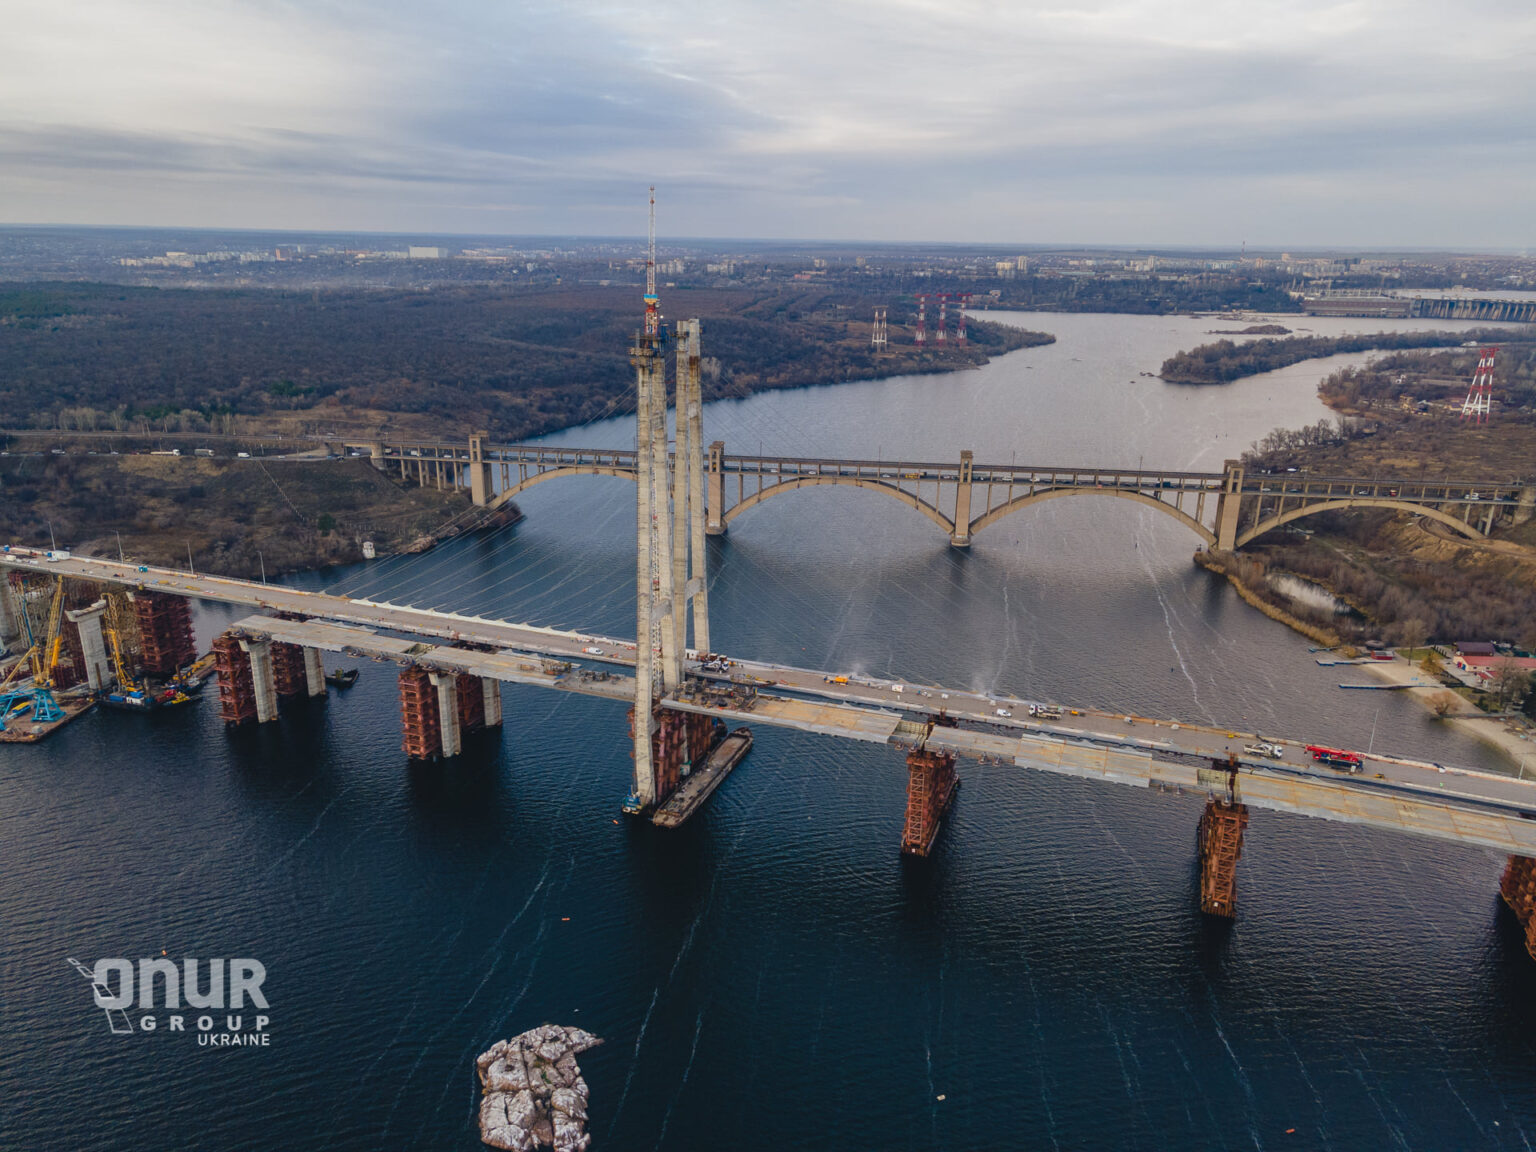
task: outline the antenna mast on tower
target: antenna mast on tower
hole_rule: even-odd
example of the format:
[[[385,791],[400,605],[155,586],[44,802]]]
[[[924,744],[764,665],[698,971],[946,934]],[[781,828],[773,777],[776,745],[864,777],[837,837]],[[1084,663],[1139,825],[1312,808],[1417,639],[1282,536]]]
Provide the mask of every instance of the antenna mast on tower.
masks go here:
[[[645,314],[644,330],[646,335],[653,338],[658,336],[660,331],[659,300],[656,289],[656,267],[655,188],[651,185],[649,203],[649,220],[646,271]]]

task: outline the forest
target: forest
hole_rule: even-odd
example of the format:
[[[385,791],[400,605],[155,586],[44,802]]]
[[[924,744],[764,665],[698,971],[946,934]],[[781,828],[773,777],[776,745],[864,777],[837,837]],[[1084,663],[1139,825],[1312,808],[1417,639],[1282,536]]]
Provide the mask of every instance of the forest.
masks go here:
[[[45,284],[0,291],[0,393],[6,427],[245,433],[292,425],[298,415],[325,427],[385,423],[392,417],[415,417],[451,436],[479,426],[506,440],[532,436],[626,410],[633,387],[627,350],[641,315],[632,289],[565,287],[536,291],[483,287],[318,291],[151,289],[85,284]],[[796,286],[756,290],[675,290],[663,301],[668,316],[704,319],[705,398],[914,372],[944,372],[987,361],[988,356],[1053,338],[999,325],[972,322],[968,349],[914,349],[899,332],[886,352],[871,351],[869,311],[824,288]]]
[[[1480,348],[1393,353],[1366,366],[1335,371],[1319,384],[1319,397],[1341,414],[1302,429],[1277,429],[1243,455],[1249,471],[1280,472],[1292,469],[1316,476],[1393,476],[1536,484],[1536,399],[1531,396],[1536,370],[1536,345],[1523,342],[1502,345],[1495,373],[1493,417],[1482,423],[1461,419],[1460,410]],[[1233,572],[1260,596],[1266,572],[1288,572],[1321,584],[1365,614],[1354,630],[1402,643],[1502,640],[1536,649],[1536,520],[1495,530],[1498,543],[1488,549],[1436,532],[1410,516],[1381,508],[1323,513],[1304,522],[1311,536],[1279,530],[1248,545]]]
[[[1344,369],[1330,375],[1320,387],[1320,395],[1328,405],[1343,410],[1407,401],[1415,403],[1460,403],[1473,376],[1483,347],[1460,347],[1443,351],[1405,351],[1381,357],[1362,367]],[[1492,382],[1493,405],[1499,410],[1536,409],[1536,341],[1507,339],[1508,333],[1488,334],[1497,347]]]
[[[1230,340],[1222,340],[1177,353],[1164,361],[1159,371],[1161,378],[1172,383],[1205,385],[1227,383],[1237,379],[1290,366],[1305,360],[1338,354],[1373,350],[1455,346],[1484,334],[1461,332],[1383,332],[1332,337],[1312,336],[1261,339],[1240,344]]]

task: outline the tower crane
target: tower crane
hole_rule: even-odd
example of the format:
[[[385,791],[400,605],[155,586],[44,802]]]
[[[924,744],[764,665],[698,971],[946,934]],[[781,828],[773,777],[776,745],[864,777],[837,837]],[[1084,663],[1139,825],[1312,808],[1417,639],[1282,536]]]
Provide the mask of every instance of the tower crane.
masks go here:
[[[33,720],[40,723],[54,722],[63,718],[64,714],[53,694],[53,676],[62,651],[63,636],[61,624],[64,599],[64,581],[61,576],[57,581],[48,616],[46,631],[41,642],[34,640],[30,653],[34,682]]]
[[[120,691],[128,695],[137,691],[139,687],[133,679],[124,656],[126,623],[126,610],[123,593],[109,593],[106,598],[107,610],[105,615],[106,631],[110,646],[115,673]]]

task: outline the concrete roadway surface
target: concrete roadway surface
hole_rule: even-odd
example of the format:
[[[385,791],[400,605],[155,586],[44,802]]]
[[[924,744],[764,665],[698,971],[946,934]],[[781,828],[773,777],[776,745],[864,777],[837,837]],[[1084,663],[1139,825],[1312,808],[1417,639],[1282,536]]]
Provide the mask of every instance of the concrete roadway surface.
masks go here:
[[[749,681],[764,691],[814,697],[901,714],[936,715],[941,709],[970,728],[1002,733],[1031,733],[1073,741],[1152,749],[1223,760],[1233,752],[1250,768],[1341,783],[1376,780],[1452,802],[1497,803],[1536,813],[1536,782],[1384,754],[1365,755],[1360,776],[1315,763],[1302,746],[1308,741],[1266,735],[1263,739],[1284,749],[1279,762],[1243,751],[1259,737],[1233,730],[1151,719],[1093,709],[1062,707],[1060,718],[1030,719],[1030,700],[849,675],[847,683],[833,683],[831,673],[734,658],[727,672],[705,672],[692,660],[689,669],[707,679]],[[248,581],[76,556],[51,561],[48,551],[11,546],[0,552],[0,565],[180,594],[211,601],[315,617],[420,636],[493,645],[574,662],[635,666],[634,643],[570,631],[414,608]]]

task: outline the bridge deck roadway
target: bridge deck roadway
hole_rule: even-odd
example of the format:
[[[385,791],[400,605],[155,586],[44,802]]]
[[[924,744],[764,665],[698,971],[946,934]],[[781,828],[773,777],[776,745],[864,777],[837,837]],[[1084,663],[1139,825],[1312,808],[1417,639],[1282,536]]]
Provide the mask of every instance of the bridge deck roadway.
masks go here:
[[[880,744],[915,743],[926,720],[942,710],[963,726],[933,729],[927,746],[970,757],[1085,778],[1202,795],[1224,790],[1227,773],[1212,766],[1232,753],[1239,757],[1239,797],[1251,805],[1536,856],[1536,783],[1381,754],[1366,757],[1364,772],[1350,776],[1313,764],[1297,741],[1282,741],[1285,757],[1279,762],[1243,755],[1251,734],[1088,709],[1067,709],[1057,720],[1029,720],[1027,700],[872,679],[833,684],[824,672],[739,660],[729,675],[702,673],[702,679],[749,681],[759,693],[752,706],[722,708],[684,699],[667,699],[662,706]],[[603,666],[634,666],[634,644],[621,640],[156,568],[141,572],[132,566],[86,558],[47,562],[40,553],[14,548],[0,558],[3,566],[120,584],[252,608],[300,614],[302,622],[253,615],[236,625],[250,634],[333,651],[625,701],[633,699],[632,677]],[[452,642],[486,645],[492,652],[451,647]]]

